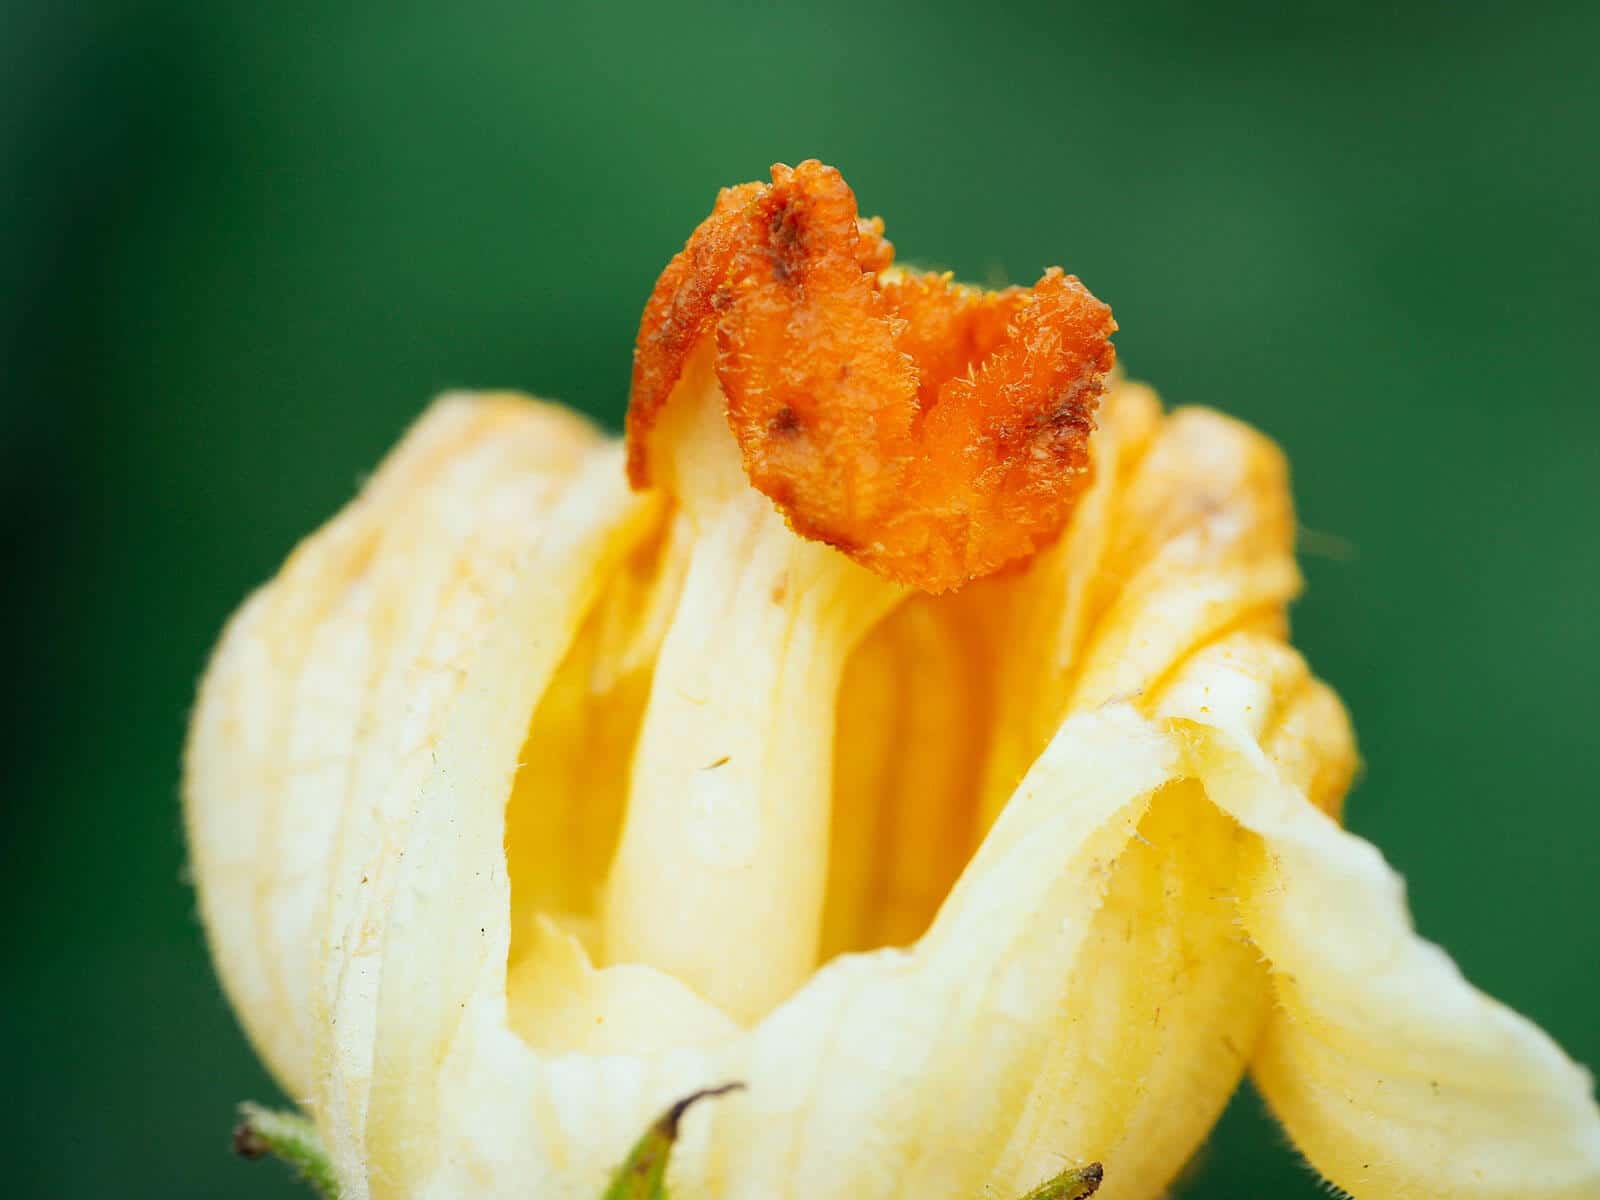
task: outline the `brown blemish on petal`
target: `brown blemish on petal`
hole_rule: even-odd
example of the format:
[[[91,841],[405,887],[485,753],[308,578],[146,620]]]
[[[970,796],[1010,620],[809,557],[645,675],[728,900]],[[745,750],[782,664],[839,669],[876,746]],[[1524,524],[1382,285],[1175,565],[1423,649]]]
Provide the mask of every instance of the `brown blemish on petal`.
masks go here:
[[[1088,478],[1088,439],[1113,356],[1111,312],[1074,278],[1052,267],[1033,287],[990,292],[955,285],[948,275],[925,274],[879,279],[894,254],[878,220],[862,221],[851,191],[834,169],[812,161],[772,169],[772,183],[725,189],[714,210],[664,271],[645,309],[636,351],[628,427],[630,477],[637,488],[650,483],[649,436],[699,337],[716,337],[716,373],[750,482],[777,504],[797,534],[825,542],[887,577],[928,591],[944,591],[1029,557],[1059,534]]]

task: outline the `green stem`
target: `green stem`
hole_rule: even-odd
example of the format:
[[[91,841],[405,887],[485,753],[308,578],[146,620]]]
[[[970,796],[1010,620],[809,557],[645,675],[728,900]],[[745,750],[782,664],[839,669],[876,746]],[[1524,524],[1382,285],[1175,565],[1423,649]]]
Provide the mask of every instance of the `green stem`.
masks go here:
[[[298,1114],[270,1110],[247,1101],[239,1106],[240,1120],[233,1133],[233,1149],[242,1157],[255,1160],[269,1153],[284,1162],[325,1200],[339,1200],[339,1190],[335,1173],[312,1123]]]

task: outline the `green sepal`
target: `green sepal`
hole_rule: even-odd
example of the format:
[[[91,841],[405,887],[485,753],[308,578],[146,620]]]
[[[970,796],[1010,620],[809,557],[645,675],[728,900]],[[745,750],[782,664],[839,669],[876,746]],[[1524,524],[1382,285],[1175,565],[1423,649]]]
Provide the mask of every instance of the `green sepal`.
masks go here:
[[[1103,1169],[1100,1163],[1092,1163],[1085,1166],[1066,1170],[1028,1192],[1021,1200],[1085,1200],[1098,1190],[1103,1180]]]
[[[665,1177],[672,1149],[678,1135],[680,1123],[688,1109],[698,1101],[742,1089],[742,1083],[732,1083],[696,1092],[680,1100],[667,1110],[636,1143],[603,1195],[602,1200],[666,1200]]]
[[[324,1200],[338,1200],[339,1190],[334,1171],[312,1123],[298,1114],[271,1110],[249,1102],[240,1105],[240,1121],[233,1133],[233,1149],[241,1156],[252,1160],[270,1154],[284,1162]],[[602,1200],[667,1200],[666,1173],[684,1115],[696,1102],[743,1088],[742,1084],[732,1083],[695,1092],[672,1105],[636,1143],[603,1195]],[[1103,1178],[1101,1164],[1095,1163],[1066,1170],[1028,1192],[1021,1200],[1086,1200],[1098,1190]]]
[[[339,1187],[331,1163],[311,1121],[296,1113],[274,1111],[246,1101],[239,1106],[240,1120],[232,1133],[233,1150],[243,1158],[254,1159],[270,1154],[285,1163],[324,1200],[339,1200]]]
[[[682,1119],[689,1108],[700,1100],[742,1089],[742,1084],[732,1083],[696,1092],[679,1101],[664,1113],[636,1143],[602,1196],[602,1200],[667,1200],[666,1173]],[[1021,1200],[1086,1200],[1098,1191],[1103,1179],[1102,1164],[1092,1163],[1085,1166],[1067,1169],[1028,1192]]]

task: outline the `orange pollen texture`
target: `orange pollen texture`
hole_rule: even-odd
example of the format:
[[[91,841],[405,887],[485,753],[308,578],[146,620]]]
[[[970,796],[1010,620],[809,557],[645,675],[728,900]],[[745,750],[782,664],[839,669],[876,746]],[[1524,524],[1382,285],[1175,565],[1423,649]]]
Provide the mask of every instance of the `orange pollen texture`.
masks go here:
[[[1074,277],[1052,267],[1031,287],[990,292],[954,284],[946,274],[884,274],[894,257],[880,220],[860,218],[853,192],[835,169],[814,161],[772,167],[772,184],[750,183],[721,191],[714,209],[663,271],[644,310],[636,347],[627,428],[630,479],[637,488],[649,487],[652,431],[694,349],[705,336],[715,337],[716,371],[747,474],[800,535],[828,543],[885,577],[930,592],[944,592],[1030,556],[1059,535],[1089,477],[1088,441],[1114,355],[1112,312]]]

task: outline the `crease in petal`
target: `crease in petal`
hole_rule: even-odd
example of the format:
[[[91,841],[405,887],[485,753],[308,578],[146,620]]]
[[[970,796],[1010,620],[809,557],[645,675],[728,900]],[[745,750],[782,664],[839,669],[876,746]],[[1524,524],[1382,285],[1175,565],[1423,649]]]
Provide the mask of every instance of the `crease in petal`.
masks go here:
[[[969,857],[974,838],[972,799],[983,760],[988,692],[981,668],[947,607],[913,596],[880,623],[849,658],[840,687],[834,762],[834,792],[821,957],[886,945],[908,945],[924,932]]]
[[[537,914],[547,914],[579,936],[591,954],[597,941],[597,917],[603,884],[617,842],[625,806],[631,760],[652,681],[655,658],[681,586],[688,556],[688,536],[681,519],[670,519],[626,556],[611,576],[538,703],[522,750],[507,813],[505,848],[512,885],[512,965],[521,960],[538,929]]]
[[[1196,781],[1176,778],[1160,789],[1113,869],[1106,900],[1095,916],[1075,979],[1059,998],[1049,1045],[1034,1065],[1032,1091],[988,1182],[986,1195],[1015,1196],[1069,1162],[1101,1161],[1106,1178],[1097,1196],[1128,1200],[1160,1194],[1203,1142],[1244,1073],[1266,1018],[1268,991],[1259,953],[1241,927],[1234,880],[1251,837],[1209,803]]]

